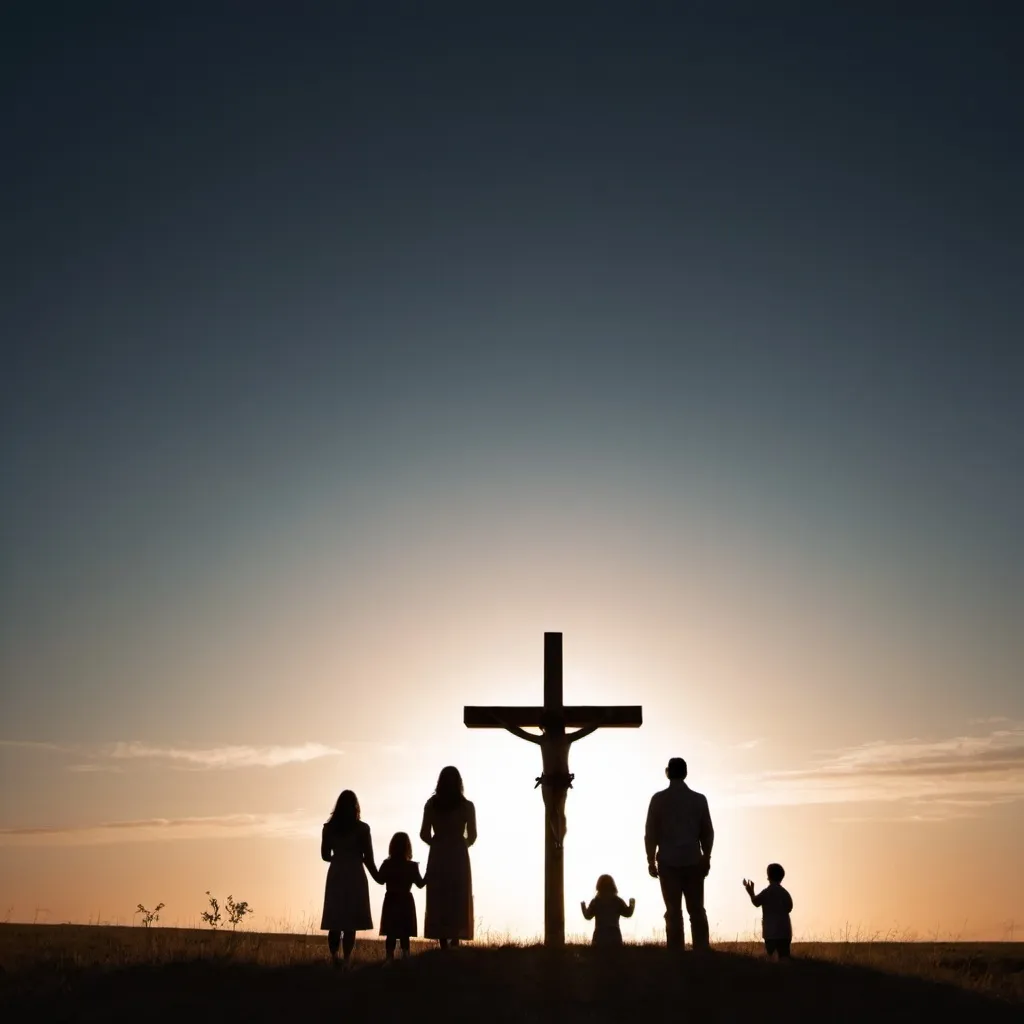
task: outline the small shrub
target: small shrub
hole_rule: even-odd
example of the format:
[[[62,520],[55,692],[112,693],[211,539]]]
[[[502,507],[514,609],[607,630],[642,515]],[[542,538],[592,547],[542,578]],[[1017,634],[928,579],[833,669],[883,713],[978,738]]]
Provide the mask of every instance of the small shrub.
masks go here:
[[[141,922],[143,926],[147,928],[152,926],[153,922],[159,920],[159,911],[165,907],[164,903],[160,902],[151,910],[149,910],[139,903],[133,917],[137,914],[142,914]]]
[[[201,919],[213,929],[217,928],[221,922],[222,918],[218,900],[214,897],[212,897],[208,889],[205,894],[209,897],[209,905],[212,910],[204,911],[201,915]]]
[[[246,915],[254,913],[247,901],[235,901],[233,895],[229,894],[223,908],[227,916],[227,923],[231,925],[233,931]],[[201,913],[201,919],[211,927],[215,929],[224,922],[219,901],[207,889],[206,894],[209,898],[210,910]]]
[[[247,901],[234,902],[232,894],[229,894],[226,901],[225,908],[228,914],[228,919],[233,931],[246,915],[253,912]]]

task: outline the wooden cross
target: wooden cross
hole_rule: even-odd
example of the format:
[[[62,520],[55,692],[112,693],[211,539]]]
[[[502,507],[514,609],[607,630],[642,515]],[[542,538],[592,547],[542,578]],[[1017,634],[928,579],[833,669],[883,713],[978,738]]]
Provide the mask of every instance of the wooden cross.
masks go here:
[[[504,728],[521,738],[540,744],[542,750],[544,773],[536,782],[542,787],[546,810],[545,839],[545,946],[562,947],[565,943],[563,838],[565,833],[564,799],[574,777],[568,773],[568,751],[570,743],[601,727],[638,727],[642,725],[642,708],[638,706],[563,706],[562,637],[561,632],[544,632],[544,707],[528,706],[487,707],[469,706],[464,707],[464,724],[470,728]],[[542,727],[543,735],[527,733],[523,727]],[[581,727],[574,733],[566,734],[565,727]]]

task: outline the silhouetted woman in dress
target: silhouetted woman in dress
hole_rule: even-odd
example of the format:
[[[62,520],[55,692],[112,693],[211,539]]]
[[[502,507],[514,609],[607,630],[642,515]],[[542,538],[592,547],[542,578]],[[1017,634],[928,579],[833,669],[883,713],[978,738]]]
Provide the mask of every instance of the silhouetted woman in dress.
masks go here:
[[[327,875],[321,929],[328,931],[328,944],[333,962],[337,965],[339,944],[343,953],[344,963],[348,964],[354,947],[357,930],[367,930],[373,928],[366,869],[376,882],[379,877],[374,863],[370,827],[361,820],[359,803],[353,791],[345,790],[339,796],[330,819],[322,827],[321,858],[330,863]]]
[[[464,795],[462,778],[457,768],[448,765],[440,773],[434,794],[425,805],[420,837],[430,847],[426,875],[426,907],[424,937],[438,940],[442,949],[461,940],[472,940],[474,933],[474,919],[471,868],[468,849],[477,839],[475,807]]]

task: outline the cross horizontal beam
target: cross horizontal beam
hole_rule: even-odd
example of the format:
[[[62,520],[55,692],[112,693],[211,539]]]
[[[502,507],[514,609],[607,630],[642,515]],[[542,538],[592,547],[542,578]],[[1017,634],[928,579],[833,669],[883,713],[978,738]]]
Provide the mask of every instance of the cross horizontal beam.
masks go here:
[[[545,709],[540,706],[511,706],[507,707],[493,706],[464,706],[464,725],[471,728],[501,728],[503,723],[519,727],[540,726]],[[596,723],[603,727],[638,727],[642,725],[642,706],[568,706],[563,709],[565,727],[580,727]]]

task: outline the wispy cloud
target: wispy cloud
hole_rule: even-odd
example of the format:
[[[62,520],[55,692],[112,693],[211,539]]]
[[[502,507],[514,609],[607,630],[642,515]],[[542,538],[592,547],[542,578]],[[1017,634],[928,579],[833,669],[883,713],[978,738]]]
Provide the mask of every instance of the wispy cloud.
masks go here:
[[[1015,802],[1021,797],[1013,795],[1000,797],[990,795],[977,799],[939,798],[933,799],[909,799],[905,801],[870,804],[868,813],[835,815],[830,820],[836,823],[926,823],[975,818],[982,811],[995,805]]]
[[[285,765],[306,763],[324,758],[342,756],[345,752],[341,748],[317,742],[288,745],[224,745],[209,747],[193,747],[181,745],[160,746],[139,741],[119,742],[96,746],[59,744],[43,742],[0,739],[0,749],[46,751],[75,759],[66,769],[77,773],[120,772],[131,762],[146,762],[183,770],[203,770],[281,767]]]
[[[234,814],[204,817],[154,818],[69,826],[37,826],[0,829],[0,846],[71,846],[129,842],[195,839],[257,837],[271,838],[306,837],[317,834],[322,820],[300,811],[288,814]]]
[[[20,740],[0,739],[0,748],[38,750],[59,751],[64,749],[57,744],[49,742]]]
[[[935,740],[876,741],[827,753],[813,764],[796,770],[766,772],[737,779],[727,802],[743,806],[849,803],[905,803],[911,808],[903,820],[945,820],[974,814],[983,807],[1024,799],[1024,723],[1002,720],[988,720],[1003,727],[980,733]]]
[[[167,747],[152,746],[141,742],[115,743],[106,755],[115,760],[142,760],[172,762],[179,766],[197,770],[261,767],[277,767],[288,764],[305,763],[327,757],[341,756],[345,751],[319,743],[308,743],[291,746],[262,746],[232,745],[207,748]]]
[[[733,749],[746,750],[751,750],[757,747],[763,743],[763,738],[758,737],[740,742],[733,745]]]

